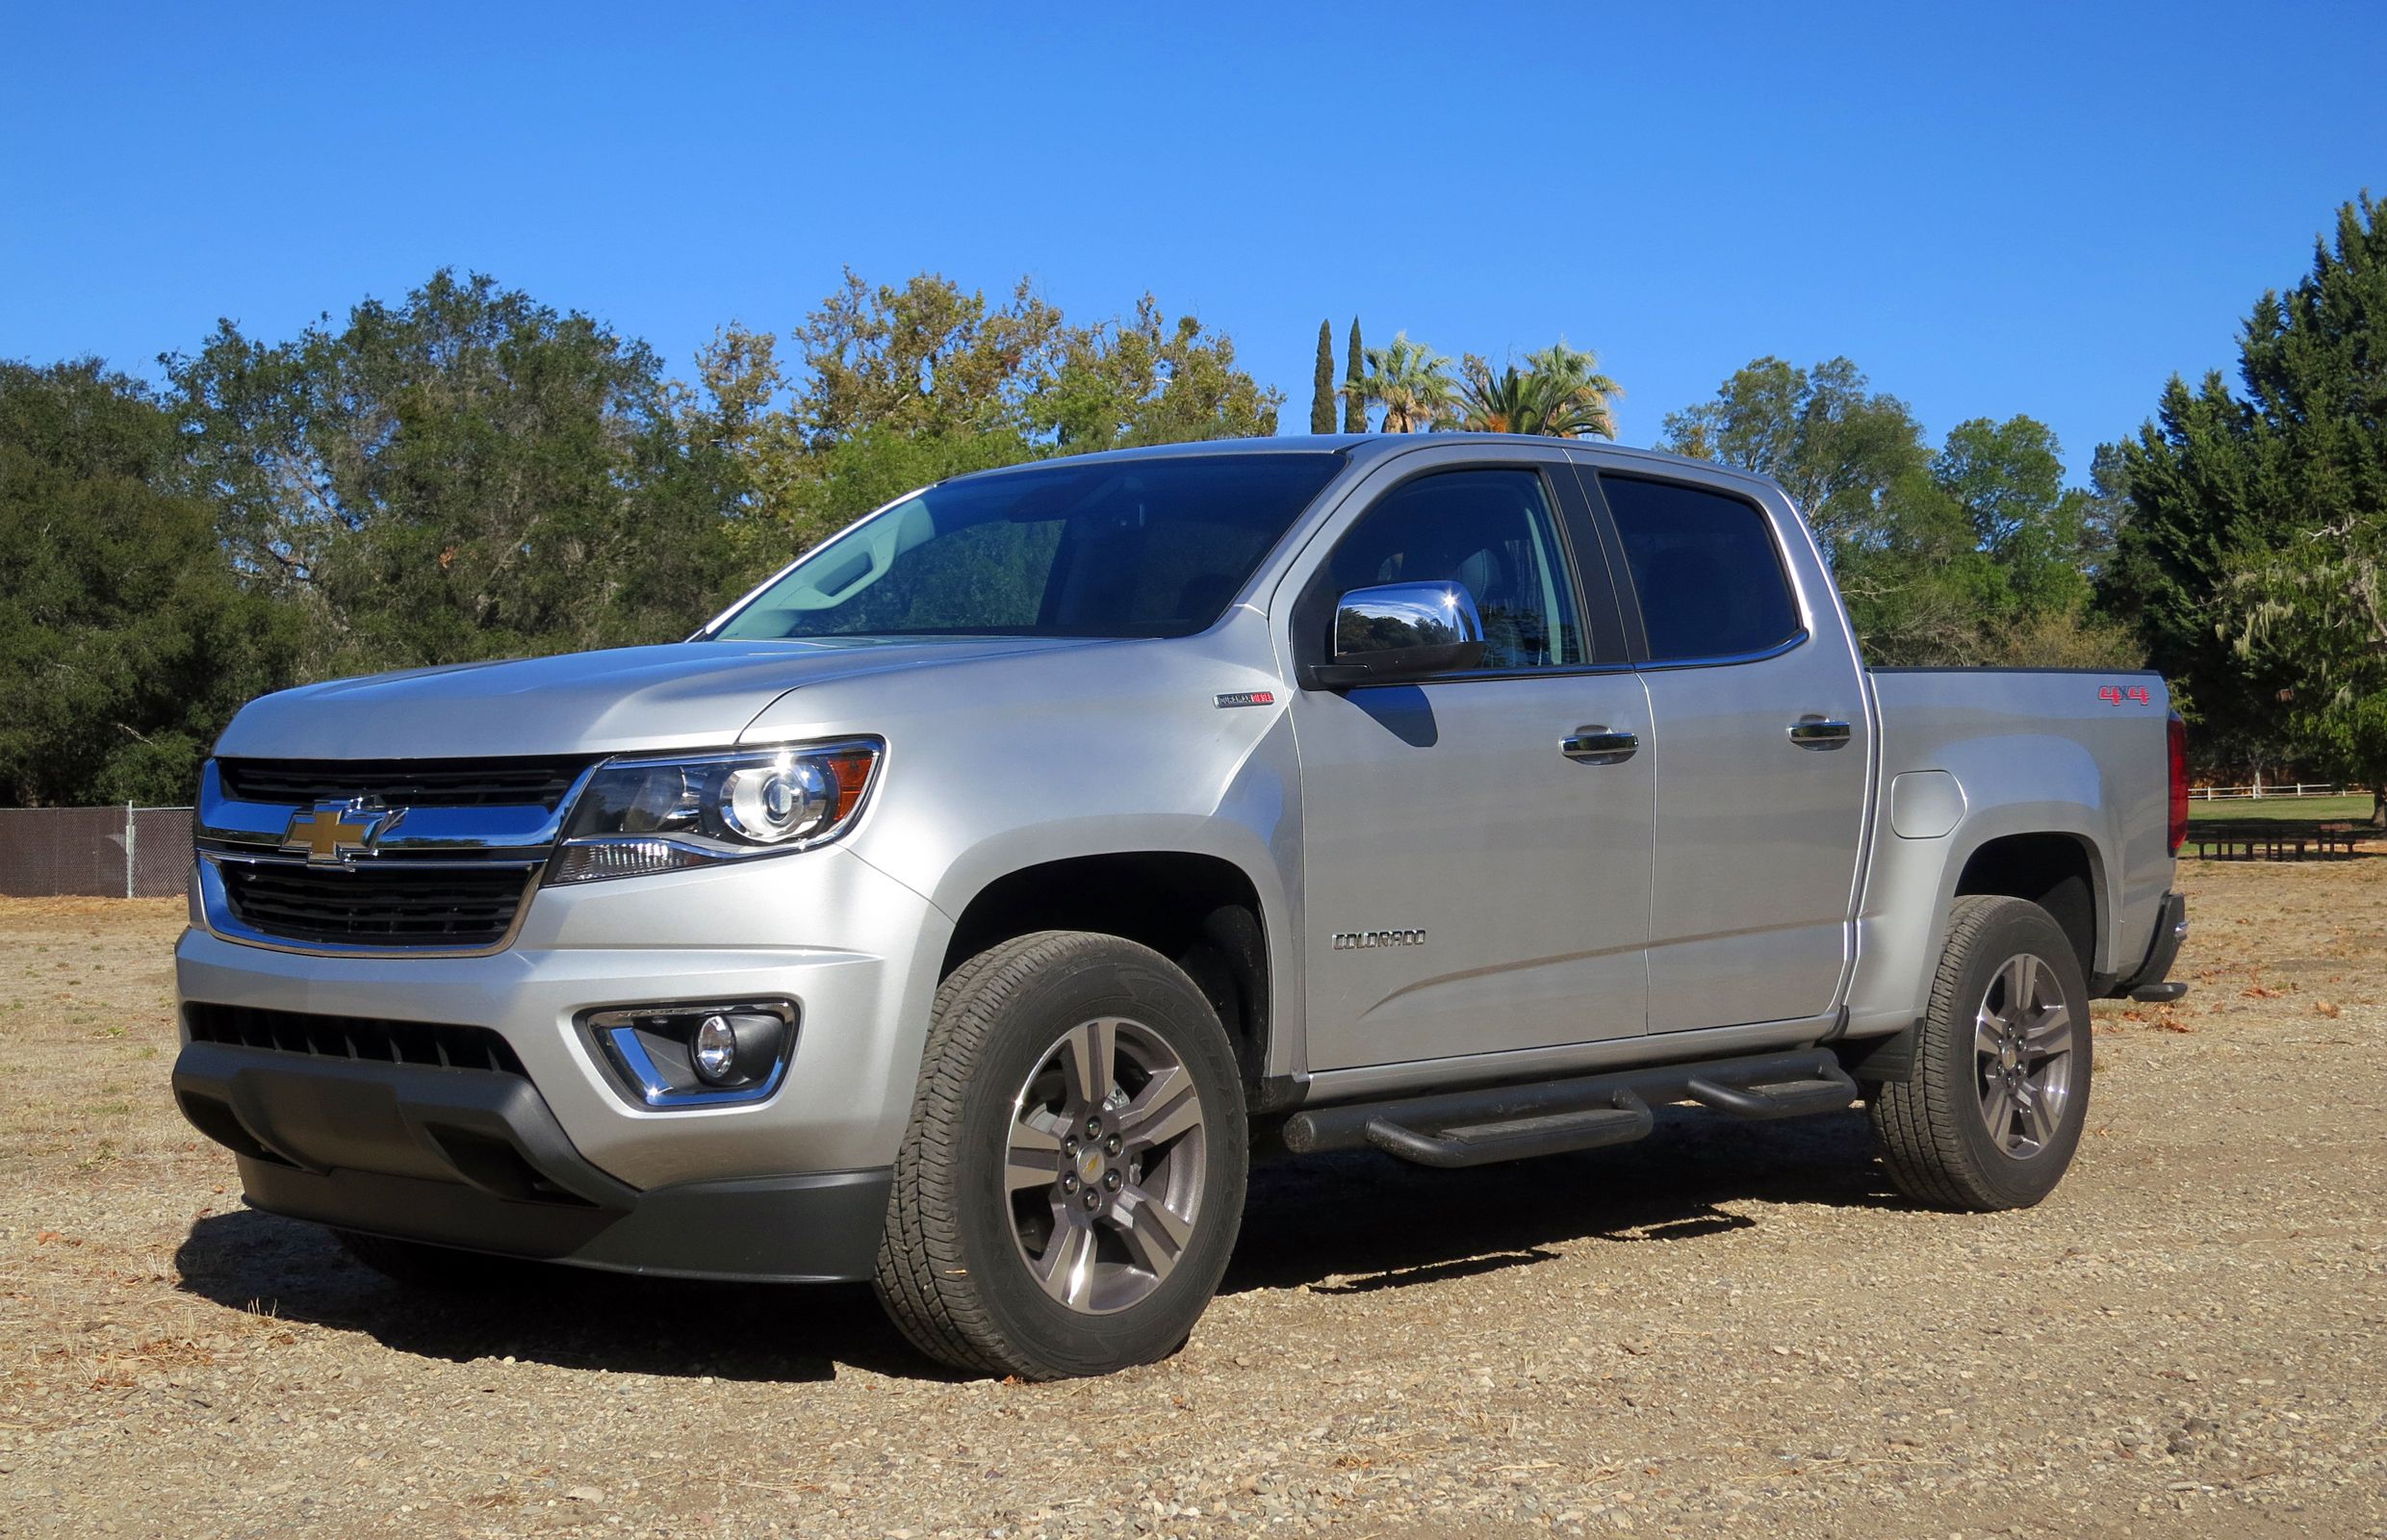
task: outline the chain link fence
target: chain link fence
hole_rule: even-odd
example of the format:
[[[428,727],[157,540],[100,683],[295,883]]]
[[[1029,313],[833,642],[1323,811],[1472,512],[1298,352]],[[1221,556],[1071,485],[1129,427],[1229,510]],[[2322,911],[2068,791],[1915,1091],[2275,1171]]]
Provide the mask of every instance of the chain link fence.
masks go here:
[[[0,808],[0,895],[19,897],[78,896],[129,897],[173,897],[185,894],[192,859],[192,809],[188,808]]]

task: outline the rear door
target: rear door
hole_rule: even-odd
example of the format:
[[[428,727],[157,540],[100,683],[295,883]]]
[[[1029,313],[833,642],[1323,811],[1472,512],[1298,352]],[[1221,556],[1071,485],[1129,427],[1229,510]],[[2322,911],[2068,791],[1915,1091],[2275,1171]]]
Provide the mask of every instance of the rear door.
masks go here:
[[[1815,1016],[1833,1010],[1847,956],[1871,756],[1863,680],[1836,594],[1804,531],[1725,479],[1601,469],[1591,476],[1603,527],[1626,575],[1623,613],[1650,697],[1656,792],[1656,844],[1650,940],[1650,1030],[1654,1033]]]
[[[1644,1031],[1654,779],[1647,754],[1571,755],[1565,741],[1586,730],[1642,735],[1649,726],[1647,691],[1624,654],[1621,627],[1583,496],[1562,453],[1522,445],[1486,464],[1486,449],[1428,449],[1386,462],[1321,539],[1328,548],[1304,579],[1287,639],[1296,657],[1321,654],[1341,593],[1384,582],[1448,579],[1466,584],[1482,614],[1489,645],[1481,668],[1409,684],[1297,692],[1291,710],[1300,762],[1309,1067],[1330,1069],[1527,1049],[1635,1035]],[[1594,555],[1590,583],[1582,583],[1571,552],[1587,544]]]

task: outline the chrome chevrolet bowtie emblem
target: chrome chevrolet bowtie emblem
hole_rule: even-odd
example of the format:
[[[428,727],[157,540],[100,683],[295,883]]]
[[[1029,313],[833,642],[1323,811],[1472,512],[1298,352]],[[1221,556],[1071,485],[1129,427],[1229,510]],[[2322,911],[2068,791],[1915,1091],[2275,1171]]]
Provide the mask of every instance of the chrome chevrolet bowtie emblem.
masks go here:
[[[404,809],[392,810],[358,800],[318,803],[311,810],[297,813],[290,820],[281,848],[284,852],[304,853],[310,864],[342,864],[354,855],[372,853],[376,841],[402,818]]]

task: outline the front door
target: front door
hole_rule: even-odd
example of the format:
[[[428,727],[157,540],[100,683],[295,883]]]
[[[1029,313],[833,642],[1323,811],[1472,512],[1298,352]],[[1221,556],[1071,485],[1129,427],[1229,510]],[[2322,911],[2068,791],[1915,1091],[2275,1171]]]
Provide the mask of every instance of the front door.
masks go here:
[[[1656,783],[1650,754],[1585,753],[1584,732],[1648,735],[1645,685],[1612,652],[1613,598],[1603,582],[1586,592],[1568,552],[1592,541],[1581,492],[1562,459],[1523,450],[1513,464],[1454,466],[1448,451],[1401,456],[1360,490],[1309,593],[1334,596],[1391,581],[1457,580],[1468,587],[1484,620],[1488,647],[1479,668],[1413,684],[1297,692],[1292,712],[1302,778],[1309,1067],[1330,1069],[1551,1046],[1642,1033]],[[1315,603],[1296,606],[1299,626],[1322,613]]]

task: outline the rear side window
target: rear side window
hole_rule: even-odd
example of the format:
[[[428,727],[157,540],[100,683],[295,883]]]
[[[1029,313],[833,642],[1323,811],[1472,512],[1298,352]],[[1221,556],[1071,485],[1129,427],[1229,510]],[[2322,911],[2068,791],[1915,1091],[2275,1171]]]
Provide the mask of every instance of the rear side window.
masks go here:
[[[1767,520],[1758,507],[1734,498],[1680,483],[1604,475],[1600,484],[1622,540],[1638,598],[1652,661],[1686,660],[1763,652],[1787,640],[1801,629],[1797,611]]]

